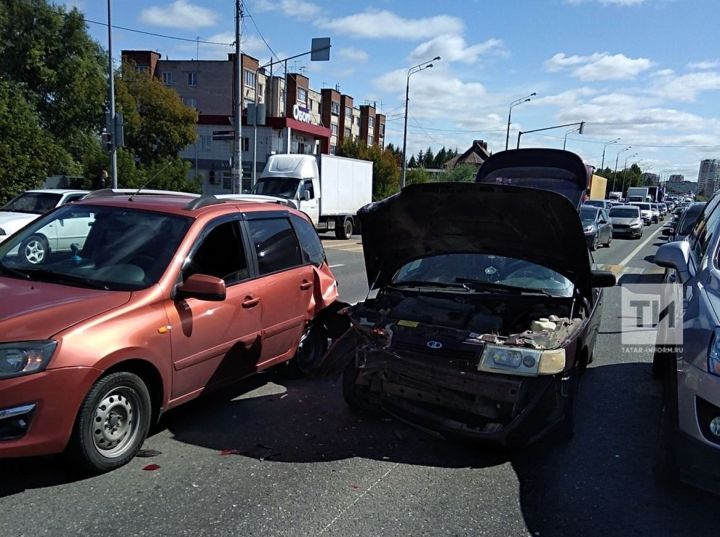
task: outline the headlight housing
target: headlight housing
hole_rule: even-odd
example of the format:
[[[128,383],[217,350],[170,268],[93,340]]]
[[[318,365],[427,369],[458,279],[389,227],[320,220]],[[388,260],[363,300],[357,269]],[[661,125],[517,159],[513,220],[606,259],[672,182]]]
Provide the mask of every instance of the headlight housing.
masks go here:
[[[720,327],[716,327],[708,349],[708,372],[716,376],[720,376]]]
[[[593,225],[589,225],[584,228],[584,232],[586,233],[590,233],[594,231],[594,227]]]
[[[56,341],[47,340],[45,341],[31,341],[7,343],[0,343],[0,379],[11,378],[35,373],[44,370],[53,354],[57,345]]]
[[[630,224],[630,227],[633,228],[641,227],[641,223],[639,220]]]
[[[553,375],[561,372],[565,369],[566,359],[564,349],[545,350],[545,351],[498,345],[486,345],[481,356],[478,366],[478,370],[486,372],[526,376]]]

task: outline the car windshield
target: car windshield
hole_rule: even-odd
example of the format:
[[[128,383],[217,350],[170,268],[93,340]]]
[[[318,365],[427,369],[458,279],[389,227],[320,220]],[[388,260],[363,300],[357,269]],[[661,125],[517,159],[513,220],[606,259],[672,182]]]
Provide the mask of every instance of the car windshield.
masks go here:
[[[588,200],[583,203],[586,205],[588,205],[596,207],[603,208],[605,207],[605,202],[601,200]]]
[[[573,286],[571,281],[552,269],[527,261],[513,258],[474,253],[459,253],[453,254],[430,256],[414,260],[402,266],[395,275],[392,281],[395,285],[405,283],[423,285],[451,286],[465,283],[471,291],[475,285],[484,290],[492,290],[493,286],[499,288],[515,288],[519,291],[538,291],[561,297],[572,296]]]
[[[26,192],[16,197],[3,206],[0,210],[5,211],[38,214],[43,214],[55,208],[61,199],[62,195],[58,193],[42,192]]]
[[[639,217],[639,212],[637,209],[629,208],[614,208],[610,210],[609,216],[612,218],[635,218]]]
[[[598,210],[594,208],[583,206],[580,210],[580,216],[583,223],[593,223],[596,219],[597,214]]]
[[[141,210],[72,204],[61,208],[46,216],[35,221],[21,232],[0,244],[0,269],[7,275],[62,284],[113,290],[133,290],[145,288],[159,280],[193,219],[186,217]]]
[[[640,209],[641,210],[647,210],[645,211],[651,210],[651,208],[650,204],[646,203],[638,203],[640,204],[636,204]]]
[[[276,177],[274,178],[264,178],[259,180],[253,190],[254,194],[280,197],[288,199],[294,199],[297,191],[300,180],[296,178]]]

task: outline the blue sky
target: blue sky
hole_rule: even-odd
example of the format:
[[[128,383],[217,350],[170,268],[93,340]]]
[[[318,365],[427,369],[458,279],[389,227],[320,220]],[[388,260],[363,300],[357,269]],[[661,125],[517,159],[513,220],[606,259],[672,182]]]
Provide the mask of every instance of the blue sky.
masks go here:
[[[354,97],[356,105],[373,101],[388,118],[385,140],[401,146],[406,73],[409,67],[439,55],[443,58],[431,68],[411,76],[407,153],[444,146],[465,150],[474,138],[487,140],[492,151],[503,150],[509,102],[535,91],[537,97],[513,109],[512,141],[519,131],[586,120],[585,134],[568,134],[568,147],[599,167],[604,143],[620,136],[621,142],[607,146],[605,164],[612,167],[620,150],[619,164],[638,162],[645,169],[663,174],[680,173],[695,181],[701,158],[720,158],[720,45],[717,32],[720,10],[719,0],[479,0],[413,1],[247,0],[242,51],[267,61],[272,56],[267,44],[281,58],[308,51],[312,37],[332,37],[331,61],[323,63],[300,59],[289,68],[306,72],[314,89],[339,85],[342,92]],[[233,43],[234,0],[113,0],[113,24],[148,32],[221,43]],[[156,50],[172,59],[225,58],[230,46],[191,43],[115,29],[113,35],[115,57],[122,48]],[[75,0],[61,3],[79,8],[89,20],[107,21],[106,1]],[[561,147],[566,128],[523,137],[523,146]],[[105,47],[107,43],[107,28],[89,23],[90,34]]]

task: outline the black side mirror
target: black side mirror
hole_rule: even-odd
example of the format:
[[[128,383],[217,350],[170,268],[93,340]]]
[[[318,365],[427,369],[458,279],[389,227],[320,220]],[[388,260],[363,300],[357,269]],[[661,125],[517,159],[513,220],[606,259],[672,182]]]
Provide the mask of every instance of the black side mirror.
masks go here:
[[[196,298],[200,300],[213,301],[223,301],[226,297],[226,288],[224,280],[213,276],[201,274],[194,274],[190,276],[181,284],[176,289],[176,298],[180,299],[187,298]]]
[[[591,270],[591,287],[612,287],[616,285],[616,278],[614,274],[609,271],[597,270]]]

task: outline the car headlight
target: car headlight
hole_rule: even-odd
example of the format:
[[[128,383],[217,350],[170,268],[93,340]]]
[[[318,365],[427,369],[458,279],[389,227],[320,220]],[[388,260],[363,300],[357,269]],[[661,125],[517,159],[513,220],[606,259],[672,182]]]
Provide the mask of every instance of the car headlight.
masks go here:
[[[708,372],[714,375],[720,376],[720,327],[716,327],[708,350]]]
[[[631,229],[632,228],[636,228],[641,227],[641,222],[639,221],[637,221],[630,224]]]
[[[584,228],[584,232],[586,233],[590,233],[594,231],[594,227],[593,225],[589,225]]]
[[[495,345],[485,345],[477,370],[488,372],[527,376],[550,375],[559,373],[564,370],[566,361],[564,349],[559,349],[542,351],[533,349],[528,349]]]
[[[4,343],[0,344],[0,379],[10,378],[35,373],[44,370],[54,352],[57,345],[57,341],[28,341],[24,342]]]

